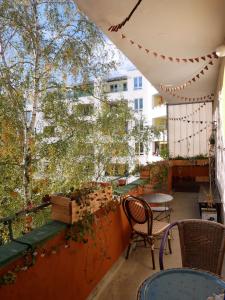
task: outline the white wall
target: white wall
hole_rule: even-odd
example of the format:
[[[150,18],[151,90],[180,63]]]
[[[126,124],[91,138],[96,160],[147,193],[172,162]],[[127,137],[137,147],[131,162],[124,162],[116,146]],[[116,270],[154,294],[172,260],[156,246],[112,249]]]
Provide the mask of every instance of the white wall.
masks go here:
[[[191,103],[168,105],[168,140],[169,150],[170,156],[174,157],[179,156],[185,156],[189,157],[194,156],[201,154],[207,155],[209,150],[209,138],[211,134],[212,130],[212,102]],[[181,118],[183,117],[187,117],[182,120],[170,120],[176,118]]]
[[[158,107],[153,108],[152,101],[152,96],[159,93],[142,74],[136,69],[128,71],[123,75],[127,76],[127,87],[127,91],[122,91],[110,93],[107,93],[108,100],[115,101],[119,99],[123,99],[128,100],[128,106],[134,110],[134,100],[137,98],[143,98],[143,111],[135,113],[135,118],[144,120],[144,125],[152,126],[152,119],[159,116],[166,116],[166,105],[162,105]],[[141,164],[145,164],[151,161],[158,160],[159,158],[152,155],[153,147],[152,143],[149,144],[148,153],[147,151],[142,155],[136,155],[135,160]],[[95,104],[96,108],[100,107],[101,103],[98,99],[96,99],[91,96],[80,97],[80,101],[83,103],[90,103],[90,102]],[[134,78],[140,76],[142,77],[142,89],[134,89]],[[105,83],[109,85],[115,83],[120,83],[120,79],[114,81],[110,82]],[[130,141],[130,146],[135,147],[135,141]],[[97,94],[98,90],[97,88],[98,84],[96,83],[95,93]],[[126,82],[123,78],[121,82]],[[111,90],[106,88],[107,91]]]

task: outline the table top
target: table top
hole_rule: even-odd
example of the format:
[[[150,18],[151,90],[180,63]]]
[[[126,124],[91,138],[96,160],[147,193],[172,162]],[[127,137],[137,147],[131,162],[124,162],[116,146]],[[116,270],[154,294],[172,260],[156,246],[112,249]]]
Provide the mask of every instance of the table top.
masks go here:
[[[184,268],[180,268],[178,269],[170,269],[161,271],[146,279],[139,288],[138,295],[138,300],[164,300],[162,299],[171,300],[207,300],[208,297],[223,294],[225,289],[225,282],[215,275],[208,272],[194,269]]]
[[[172,196],[168,194],[159,193],[155,193],[153,194],[143,194],[138,197],[141,197],[142,198],[149,203],[164,203],[169,202],[173,200],[173,197]]]

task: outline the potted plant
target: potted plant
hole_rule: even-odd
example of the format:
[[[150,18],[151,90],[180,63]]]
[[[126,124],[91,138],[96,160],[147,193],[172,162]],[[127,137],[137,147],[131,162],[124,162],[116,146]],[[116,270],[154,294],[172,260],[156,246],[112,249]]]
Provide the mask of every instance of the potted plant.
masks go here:
[[[209,139],[210,146],[211,145],[215,145],[215,137],[213,133],[212,133]]]

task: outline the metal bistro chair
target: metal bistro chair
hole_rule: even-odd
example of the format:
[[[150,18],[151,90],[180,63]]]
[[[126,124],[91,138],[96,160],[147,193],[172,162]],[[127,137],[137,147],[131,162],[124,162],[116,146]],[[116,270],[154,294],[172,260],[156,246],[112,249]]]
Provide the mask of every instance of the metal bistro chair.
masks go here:
[[[159,258],[160,270],[164,270],[163,259],[163,253],[170,229],[177,225],[179,233],[181,250],[182,264],[183,267],[194,268],[205,270],[218,275],[221,275],[222,266],[224,257],[225,249],[225,226],[221,224],[215,222],[197,219],[188,219],[179,221],[178,221],[170,225],[165,232],[160,247]]]
[[[154,248],[154,242],[156,237],[163,233],[163,232],[169,225],[169,223],[153,220],[153,215],[152,211],[150,207],[146,201],[140,198],[133,196],[129,196],[123,200],[123,208],[128,220],[132,230],[129,245],[127,250],[126,259],[128,259],[131,246],[133,242],[144,241],[145,245],[149,244],[151,249],[151,253],[152,259],[153,269],[155,269]],[[172,253],[170,239],[168,241],[170,254]],[[134,239],[140,236],[142,239]]]

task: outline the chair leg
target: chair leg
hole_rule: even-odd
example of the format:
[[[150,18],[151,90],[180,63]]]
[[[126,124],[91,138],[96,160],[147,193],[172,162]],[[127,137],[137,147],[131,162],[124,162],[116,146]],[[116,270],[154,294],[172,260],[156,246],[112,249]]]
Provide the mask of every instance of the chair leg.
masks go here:
[[[128,259],[130,251],[130,250],[132,243],[133,237],[133,233],[131,233],[130,240],[127,251],[126,256],[125,258]]]
[[[147,247],[146,238],[144,238],[144,242],[146,248]]]
[[[154,241],[151,241],[151,252],[152,260],[153,270],[155,270],[155,264],[154,251]]]
[[[169,253],[172,254],[171,240],[171,237],[169,233],[168,238],[168,243]]]

